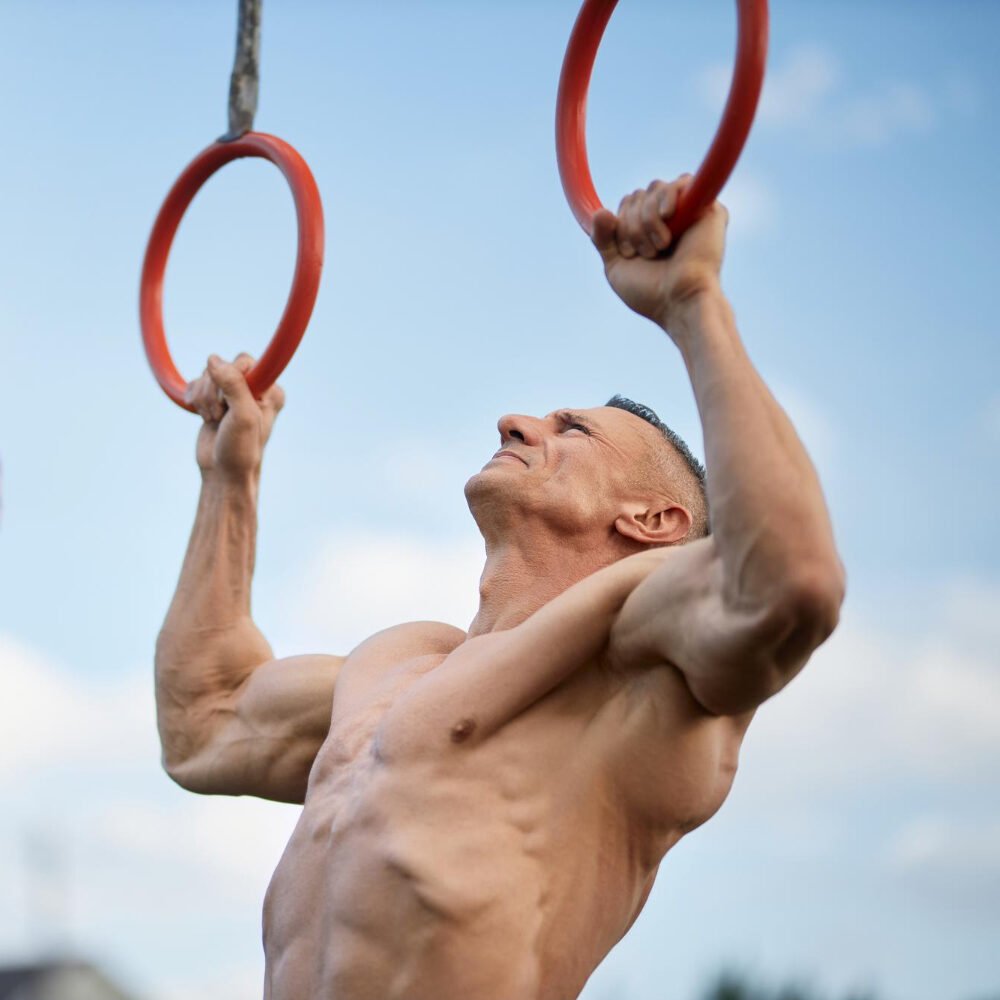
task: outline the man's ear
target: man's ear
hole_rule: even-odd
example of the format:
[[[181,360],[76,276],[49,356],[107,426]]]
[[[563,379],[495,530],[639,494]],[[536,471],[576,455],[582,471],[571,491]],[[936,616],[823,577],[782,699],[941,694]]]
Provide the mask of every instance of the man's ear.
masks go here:
[[[651,505],[631,504],[614,522],[615,529],[622,535],[644,545],[656,544],[660,545],[680,543],[685,539],[692,527],[693,519],[689,511],[682,506],[665,501]]]

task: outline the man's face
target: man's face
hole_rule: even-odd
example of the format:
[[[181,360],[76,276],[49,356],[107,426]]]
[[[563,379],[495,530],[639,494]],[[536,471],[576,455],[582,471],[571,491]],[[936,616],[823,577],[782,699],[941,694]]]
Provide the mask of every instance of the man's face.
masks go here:
[[[466,495],[475,517],[515,513],[541,517],[555,530],[576,533],[613,524],[624,500],[636,494],[636,484],[657,431],[637,416],[612,406],[586,409],[560,409],[540,418],[510,413],[499,420],[500,449],[466,485]]]

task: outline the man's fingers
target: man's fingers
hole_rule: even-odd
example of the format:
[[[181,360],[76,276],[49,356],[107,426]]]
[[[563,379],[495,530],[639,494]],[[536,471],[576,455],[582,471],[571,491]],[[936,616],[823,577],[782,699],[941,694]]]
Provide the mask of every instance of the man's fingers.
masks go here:
[[[260,401],[260,405],[262,409],[271,413],[276,416],[283,408],[285,404],[285,395],[284,391],[280,385],[275,384],[265,392]]]
[[[263,410],[276,416],[281,410],[285,403],[285,392],[279,385],[275,384],[266,390],[257,402]],[[256,363],[256,359],[246,352],[242,352],[233,360],[233,366],[239,369],[246,376]]]
[[[630,259],[637,256],[654,261],[673,244],[674,236],[669,223],[677,209],[678,201],[694,183],[693,174],[683,174],[672,182],[655,180],[645,189],[636,191],[623,198],[619,206],[617,215],[603,208],[593,216],[593,242],[601,254],[606,264],[619,257]],[[717,203],[709,209],[709,214],[718,215],[724,227],[725,209]]]
[[[666,181],[654,181],[649,186],[649,193],[653,208],[664,223],[669,223],[671,217],[677,209],[677,197],[687,185],[682,182],[684,178],[680,178],[670,183]],[[685,174],[684,177],[690,177],[690,174]]]
[[[255,364],[255,359],[249,354],[245,352],[241,352],[233,361],[233,365],[239,369],[245,376]]]
[[[223,416],[223,405],[220,398],[218,389],[206,371],[203,375],[189,383],[185,392],[185,399],[206,422],[218,422]]]
[[[659,250],[652,238],[647,221],[646,207],[650,197],[647,190],[638,190],[629,198],[626,233],[627,240],[634,246],[637,253],[645,259],[655,259],[658,254]]]
[[[218,423],[224,417],[227,407],[236,409],[248,417],[253,412],[249,407],[256,404],[246,382],[246,376],[257,361],[250,354],[243,352],[236,356],[231,365],[215,355],[210,356],[206,369],[200,377],[189,383],[185,391],[185,399],[205,421]],[[270,408],[278,412],[285,401],[281,390],[270,401]]]
[[[655,218],[655,211],[649,208],[652,197],[647,190],[638,190],[624,200],[622,212],[622,225],[619,230],[619,245],[624,256],[633,256],[638,255],[650,260],[655,259],[661,249],[665,248],[663,227],[659,220]],[[651,224],[655,222],[657,229],[655,237],[651,229]],[[663,242],[663,247],[658,246],[657,242]]]
[[[653,246],[657,253],[666,249],[670,244],[672,237],[670,230],[664,221],[660,209],[660,204],[662,196],[661,188],[662,182],[654,182],[647,191],[641,206],[641,221],[648,240]]]
[[[683,174],[674,182],[655,180],[646,189],[633,192],[621,200],[617,215],[605,209],[598,210],[593,219],[593,241],[607,264],[615,255],[629,259],[639,256],[653,260],[670,247],[674,236],[668,223],[676,210],[678,199],[693,183],[693,174]]]
[[[638,251],[637,246],[639,240],[637,207],[639,198],[642,192],[637,191],[623,198],[619,210],[619,223],[617,235],[618,246],[621,255],[629,259],[635,257]]]
[[[609,263],[619,255],[616,234],[619,222],[618,217],[612,212],[605,208],[601,208],[594,215],[592,219],[592,241],[605,263]]]
[[[208,360],[208,373],[213,382],[221,392],[226,403],[237,417],[249,417],[255,413],[257,405],[247,384],[244,372],[235,364],[228,364],[216,355],[211,355]]]

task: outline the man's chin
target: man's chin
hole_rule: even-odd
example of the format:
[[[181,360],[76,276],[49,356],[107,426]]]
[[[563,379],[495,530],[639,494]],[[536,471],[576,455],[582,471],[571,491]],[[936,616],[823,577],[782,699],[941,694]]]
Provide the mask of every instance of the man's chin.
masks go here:
[[[507,460],[491,460],[480,470],[471,476],[466,482],[464,491],[467,499],[471,504],[476,499],[510,492],[511,486],[511,480],[509,476],[505,475],[502,466],[515,464]]]
[[[492,470],[487,466],[470,476],[465,485],[465,490],[466,496],[480,488],[489,479],[489,475]]]

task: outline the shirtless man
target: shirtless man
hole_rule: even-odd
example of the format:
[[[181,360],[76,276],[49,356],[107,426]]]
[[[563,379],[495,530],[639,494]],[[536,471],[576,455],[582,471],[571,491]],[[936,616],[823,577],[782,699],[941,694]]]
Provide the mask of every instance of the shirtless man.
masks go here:
[[[817,477],[797,434],[746,356],[719,281],[727,213],[716,203],[667,258],[670,216],[685,179],[655,183],[595,218],[595,240],[610,284],[625,303],[666,330],[687,366],[705,432],[710,535],[701,469],[639,407],[610,406],[500,419],[501,450],[466,484],[466,498],[487,544],[479,610],[468,631],[429,621],[397,625],[367,639],[347,656],[307,655],[278,660],[250,617],[257,497],[263,449],[284,396],[276,386],[255,402],[243,377],[252,360],[242,355],[231,366],[214,357],[190,394],[204,420],[196,447],[203,483],[193,535],[156,651],[157,705],[165,768],[175,781],[192,792],[255,796],[305,804],[264,902],[265,996],[271,1000],[570,1000],[639,915],[666,851],[717,811],[731,788],[742,738],[756,707],[787,684],[836,625],[845,582]]]

